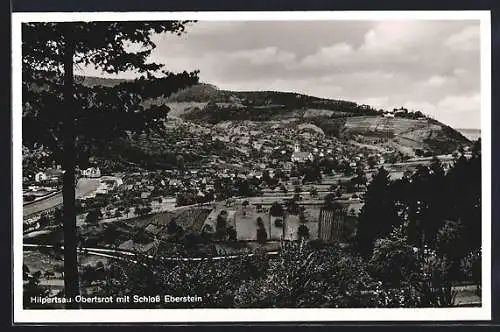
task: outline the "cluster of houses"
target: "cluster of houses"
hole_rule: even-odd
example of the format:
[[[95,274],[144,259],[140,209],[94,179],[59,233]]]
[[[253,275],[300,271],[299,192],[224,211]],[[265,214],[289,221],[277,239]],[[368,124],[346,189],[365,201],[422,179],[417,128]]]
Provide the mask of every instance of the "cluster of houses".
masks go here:
[[[63,181],[64,170],[62,170],[60,165],[55,165],[54,167],[39,171],[34,174],[34,176],[23,176],[23,198],[26,203],[53,193],[61,188]],[[76,173],[79,176],[90,178],[101,178],[101,170],[97,167],[90,167],[80,171],[77,167]]]
[[[260,177],[263,170],[280,169],[286,171],[291,170],[294,163],[303,163],[324,158],[334,159],[341,163],[355,167],[369,158],[370,151],[358,146],[348,145],[334,137],[326,136],[320,128],[310,123],[295,123],[291,120],[271,122],[231,121],[221,122],[216,125],[204,127],[188,122],[176,122],[167,127],[169,141],[162,144],[164,148],[178,154],[203,156],[197,163],[186,161],[186,167],[200,173],[188,181],[189,185],[179,179],[178,187],[188,186],[194,186],[203,182],[203,187],[216,177],[224,178],[235,177]],[[383,158],[378,158],[379,162],[383,162]]]
[[[37,172],[34,177],[34,179],[36,183],[50,183],[57,184],[61,182],[62,181],[62,177],[64,173],[64,172],[59,165],[56,169],[52,168],[47,169],[44,171]]]
[[[82,177],[93,178],[100,178],[101,176],[101,170],[98,168],[100,167],[90,167],[80,171]]]
[[[34,181],[37,183],[47,182],[55,184],[60,183],[64,174],[64,170],[62,170],[60,165],[57,165],[56,168],[49,168],[43,171],[37,172],[34,176]],[[101,177],[101,170],[97,167],[89,167],[89,168],[79,171],[81,176],[91,178],[97,178]]]
[[[418,120],[423,120],[427,119],[426,116],[419,112],[416,112],[416,116],[413,112],[410,112],[407,108],[401,107],[399,108],[395,108],[392,110],[384,110],[382,114],[382,116],[386,118],[405,117],[409,115],[411,116],[415,116]]]
[[[383,115],[383,117],[388,118],[394,118],[408,112],[408,110],[403,108],[399,108],[399,109],[388,110],[384,110]]]

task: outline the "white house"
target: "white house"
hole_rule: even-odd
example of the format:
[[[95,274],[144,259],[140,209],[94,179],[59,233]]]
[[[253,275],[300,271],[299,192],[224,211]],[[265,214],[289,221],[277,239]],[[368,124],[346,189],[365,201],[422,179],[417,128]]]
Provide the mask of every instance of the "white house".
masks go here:
[[[291,156],[291,161],[294,162],[304,162],[308,160],[312,161],[314,158],[311,152],[304,152],[300,151],[300,148],[298,144],[295,144],[294,151]]]
[[[51,169],[49,168],[43,172],[39,172],[35,174],[35,182],[50,181],[59,181],[64,173],[65,172],[59,169]]]
[[[170,179],[169,182],[169,186],[179,186],[183,183],[180,180],[176,179]]]
[[[39,182],[46,181],[48,179],[47,175],[43,172],[39,172],[35,174],[35,182]]]
[[[90,167],[82,171],[82,176],[90,178],[97,178],[101,177],[101,172],[99,168],[97,167]]]
[[[394,112],[392,111],[388,111],[384,112],[383,116],[386,118],[394,118],[395,116]]]

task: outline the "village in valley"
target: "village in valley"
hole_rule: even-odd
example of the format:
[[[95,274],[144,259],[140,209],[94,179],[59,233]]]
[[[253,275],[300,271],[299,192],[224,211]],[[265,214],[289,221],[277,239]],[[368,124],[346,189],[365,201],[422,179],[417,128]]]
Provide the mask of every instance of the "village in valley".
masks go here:
[[[437,160],[446,171],[459,156],[471,157],[471,144],[465,144],[458,150],[446,155],[411,157],[403,153],[383,135],[376,137],[377,145],[360,138],[348,141],[325,135],[322,129],[311,123],[297,123],[293,120],[260,122],[250,121],[228,121],[206,126],[169,116],[165,122],[168,138],[173,143],[164,145],[162,149],[174,151],[176,156],[176,166],[152,170],[134,164],[125,165],[91,157],[89,167],[77,170],[76,190],[80,249],[86,252],[82,259],[92,266],[130,253],[149,254],[160,252],[170,255],[204,257],[261,252],[276,252],[283,241],[315,241],[348,245],[355,237],[357,219],[364,204],[364,196],[372,177],[381,167],[387,170],[392,180],[410,178],[417,168]],[[28,248],[50,246],[62,240],[62,202],[61,189],[63,172],[59,164],[51,167],[26,170],[24,174],[24,241]],[[41,283],[48,285],[56,292],[63,284],[55,272],[62,269],[60,263],[31,250],[26,252],[27,266],[33,269],[43,261],[44,274]],[[394,126],[396,110],[374,117],[376,126]],[[147,142],[139,135],[134,144],[155,144],[154,140]],[[191,163],[187,160],[192,155],[202,156]],[[39,163],[46,155],[38,153]],[[426,122],[427,119],[408,120]],[[158,144],[166,144],[162,139]]]
[[[130,172],[110,169],[96,161],[93,166],[78,171],[77,197],[83,212],[79,217],[83,225],[87,225],[86,219],[89,213],[84,211],[86,207],[95,208],[101,221],[123,221],[141,216],[162,213],[169,214],[186,206],[213,208],[212,214],[204,215],[207,219],[196,221],[201,226],[198,230],[216,229],[214,211],[228,210],[229,220],[236,232],[238,240],[256,240],[256,226],[255,219],[264,217],[274,202],[286,205],[289,201],[301,205],[301,220],[310,219],[313,231],[309,233],[312,238],[330,238],[318,232],[319,211],[326,197],[343,202],[346,216],[357,216],[363,203],[363,196],[372,173],[383,167],[389,171],[392,179],[399,179],[410,175],[418,165],[430,164],[432,158],[405,157],[393,148],[381,148],[352,142],[347,145],[332,137],[326,137],[320,128],[312,124],[302,124],[295,127],[281,122],[263,124],[249,121],[238,123],[227,122],[211,127],[202,127],[174,118],[166,122],[180,138],[175,144],[164,149],[173,149],[178,153],[200,153],[221,146],[220,154],[213,154],[192,166],[185,162],[178,168],[154,171],[139,170]],[[56,210],[63,202],[47,208],[38,202],[60,194],[63,172],[59,164],[24,176],[25,228],[36,229],[42,227],[37,222],[41,216]],[[266,220],[266,231],[271,234],[270,239],[279,240],[281,236],[289,240],[299,239],[298,226],[278,233]],[[445,170],[458,157],[457,153],[439,156]],[[384,112],[379,121],[390,121],[396,112]],[[463,154],[470,157],[470,146],[465,146]],[[254,227],[246,226],[252,218]],[[97,200],[102,206],[92,203]]]

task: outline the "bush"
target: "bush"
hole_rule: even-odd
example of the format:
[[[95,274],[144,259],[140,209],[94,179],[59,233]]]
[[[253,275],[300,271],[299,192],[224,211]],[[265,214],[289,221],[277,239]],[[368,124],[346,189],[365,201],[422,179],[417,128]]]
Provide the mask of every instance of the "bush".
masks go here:
[[[259,227],[257,230],[257,240],[259,243],[263,243],[267,241],[268,234],[264,227]]]
[[[481,277],[482,273],[481,268],[481,250],[474,250],[466,255],[461,261],[461,268],[463,273],[467,279],[467,280],[472,281],[478,285],[482,284],[481,283]]]
[[[283,207],[280,203],[276,202],[274,202],[270,208],[269,212],[271,216],[276,217],[281,217],[284,215],[284,211]]]
[[[235,229],[232,226],[228,228],[227,227],[226,234],[229,241],[236,241],[237,239],[237,233]]]
[[[167,230],[167,234],[172,235],[170,234],[174,234],[177,230],[178,225],[177,224],[174,220],[171,220],[168,224],[166,230]]]
[[[266,307],[289,308],[317,308],[334,307],[349,308],[378,306],[380,302],[379,297],[376,293],[376,284],[368,274],[362,260],[336,248],[320,251],[309,246],[294,243],[285,245],[276,259],[270,259],[268,271],[263,278],[244,281],[235,294],[235,307],[255,307],[262,308]]]
[[[101,217],[102,219],[102,213],[100,209],[94,209],[90,211],[89,211],[87,215],[86,216],[85,222],[88,223],[92,224],[96,224]]]
[[[399,286],[404,282],[413,280],[418,271],[417,258],[413,248],[408,244],[407,239],[401,229],[395,229],[388,237],[376,240],[372,256],[370,260],[370,268],[372,275],[380,280],[386,285]]]
[[[305,225],[300,225],[298,229],[298,235],[299,239],[308,239],[310,235],[310,233],[309,228]]]

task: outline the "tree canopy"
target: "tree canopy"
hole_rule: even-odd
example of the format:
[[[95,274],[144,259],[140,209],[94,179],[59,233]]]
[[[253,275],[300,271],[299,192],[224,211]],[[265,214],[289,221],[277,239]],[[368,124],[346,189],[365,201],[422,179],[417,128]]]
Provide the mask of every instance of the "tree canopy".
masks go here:
[[[63,178],[64,242],[65,293],[67,297],[72,298],[79,294],[76,217],[75,196],[75,175],[77,160],[88,156],[88,151],[92,144],[100,143],[101,147],[109,146],[109,139],[133,132],[162,129],[161,120],[169,109],[164,106],[152,105],[146,110],[145,99],[161,95],[168,95],[181,88],[198,82],[197,72],[176,74],[162,70],[163,65],[148,61],[149,57],[156,46],[152,35],[168,33],[182,34],[189,21],[145,22],[128,21],[124,22],[78,22],[50,23],[36,22],[22,24],[23,144],[28,145],[41,144],[49,148],[54,154],[54,159],[62,163],[65,172]],[[141,77],[133,82],[125,82],[113,87],[89,87],[75,81],[74,66],[92,66],[106,73],[132,72]],[[74,307],[78,305],[73,301],[67,305]]]
[[[77,145],[79,150],[88,148],[89,143],[107,142],[101,147],[106,147],[110,139],[131,132],[139,132],[147,130],[161,130],[161,119],[165,118],[169,108],[164,105],[158,105],[146,101],[161,96],[165,96],[198,82],[197,71],[189,73],[185,72],[177,74],[163,70],[163,64],[149,62],[149,57],[156,46],[153,36],[168,33],[180,35],[184,33],[190,21],[146,22],[129,22],[118,22],[25,23],[22,30],[23,70],[23,144],[28,145],[42,143],[55,153],[55,158],[61,160],[64,113],[63,98],[64,83],[62,79],[64,58],[68,42],[73,45],[72,59],[75,66],[92,66],[109,74],[115,74],[121,72],[135,72],[139,77],[135,80],[126,80],[114,86],[87,86],[84,77],[76,77],[74,84],[74,115],[77,143],[88,143]]]

